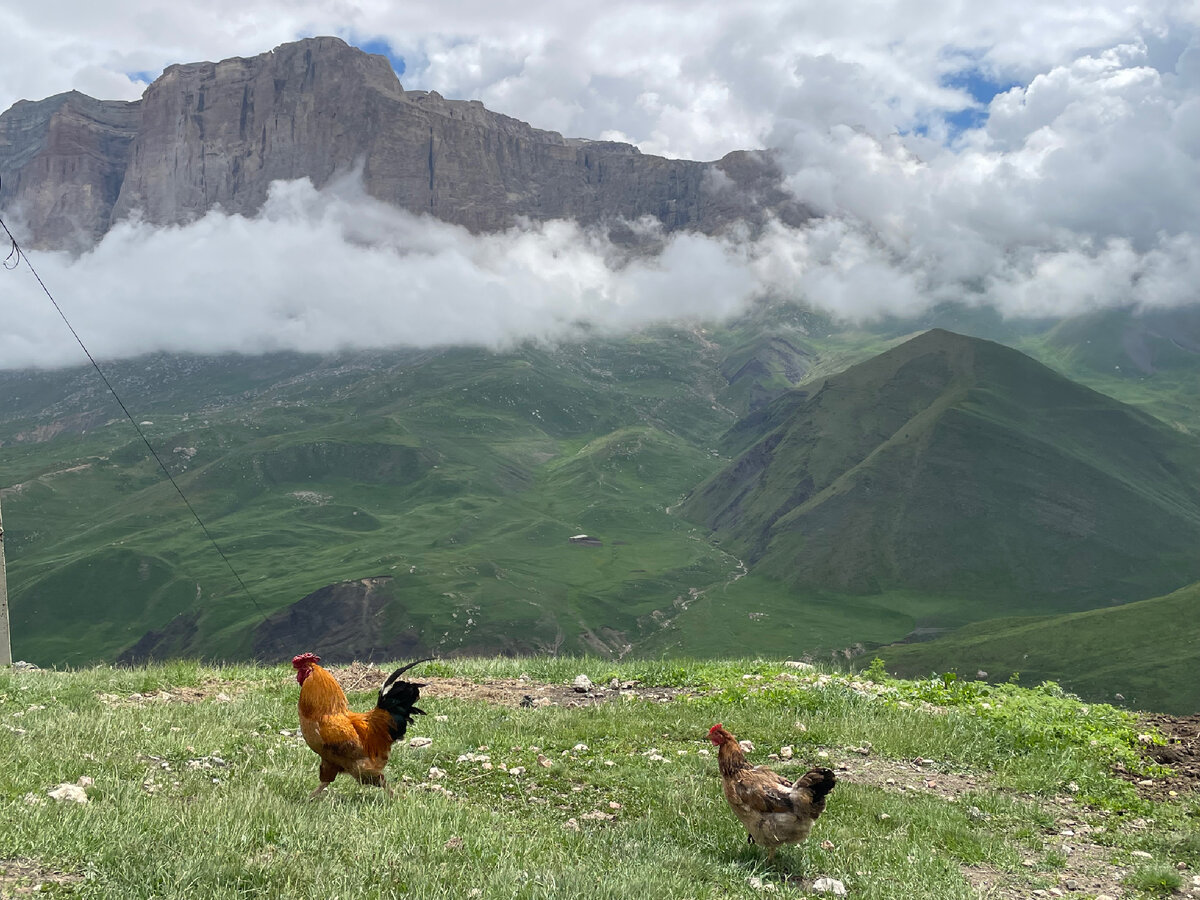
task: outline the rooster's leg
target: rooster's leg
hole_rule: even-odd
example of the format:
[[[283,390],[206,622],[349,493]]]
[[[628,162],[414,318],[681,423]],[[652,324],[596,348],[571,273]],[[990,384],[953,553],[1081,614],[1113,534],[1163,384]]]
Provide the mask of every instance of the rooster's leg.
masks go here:
[[[310,801],[315,799],[329,786],[330,782],[321,782],[320,785],[308,796]]]

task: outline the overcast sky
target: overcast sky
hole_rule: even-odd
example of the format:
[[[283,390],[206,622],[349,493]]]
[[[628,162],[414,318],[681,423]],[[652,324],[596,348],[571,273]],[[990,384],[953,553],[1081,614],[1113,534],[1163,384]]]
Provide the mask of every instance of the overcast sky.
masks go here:
[[[160,349],[234,350],[307,349],[386,343],[504,342],[569,333],[581,320],[617,329],[682,314],[696,318],[724,316],[765,291],[853,318],[912,311],[949,298],[996,306],[1007,314],[1066,315],[1105,305],[1162,306],[1193,302],[1200,277],[1200,7],[1195,2],[962,3],[789,1],[783,2],[423,2],[148,0],[135,4],[0,0],[0,108],[74,88],[103,99],[134,99],[167,64],[254,55],[300,37],[329,33],[390,56],[406,88],[434,89],[572,136],[626,140],[648,153],[713,160],[736,148],[781,148],[793,192],[826,215],[803,230],[776,228],[752,245],[681,235],[661,258],[614,271],[602,239],[564,222],[480,238],[373,204],[349,176],[321,194],[306,183],[278,184],[263,214],[252,222],[215,213],[186,228],[157,232],[132,223],[116,228],[95,251],[77,259],[38,253],[35,264],[94,352],[110,356]],[[78,349],[25,274],[0,272],[0,367],[78,362]]]

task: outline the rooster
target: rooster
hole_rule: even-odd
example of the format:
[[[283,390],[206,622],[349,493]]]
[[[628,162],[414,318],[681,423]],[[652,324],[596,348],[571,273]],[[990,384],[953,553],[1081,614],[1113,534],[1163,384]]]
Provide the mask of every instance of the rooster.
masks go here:
[[[342,688],[329,672],[317,664],[320,658],[311,652],[295,656],[292,662],[301,688],[298,706],[301,731],[307,744],[322,760],[319,771],[320,784],[309,797],[314,798],[327,788],[339,772],[345,772],[364,784],[378,785],[391,796],[383,771],[388,761],[392,744],[402,737],[415,714],[425,714],[416,705],[422,684],[399,679],[405,671],[429,659],[418,660],[395,670],[380,688],[376,707],[365,713],[350,711]]]
[[[709,730],[708,738],[718,749],[718,761],[725,797],[731,809],[747,830],[749,842],[765,846],[768,851],[768,861],[772,861],[779,845],[805,841],[815,821],[825,809],[827,796],[835,786],[836,780],[833,772],[826,768],[814,768],[794,782],[784,778],[764,766],[750,766],[736,737],[718,723]]]

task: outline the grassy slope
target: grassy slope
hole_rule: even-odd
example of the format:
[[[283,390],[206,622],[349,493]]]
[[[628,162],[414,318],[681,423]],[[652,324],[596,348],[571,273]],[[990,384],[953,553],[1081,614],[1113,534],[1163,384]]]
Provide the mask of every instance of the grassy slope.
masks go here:
[[[695,493],[683,507],[684,515],[713,527],[753,563],[753,571],[798,585],[862,594],[903,590],[958,596],[963,605],[973,595],[990,609],[1069,609],[1115,596],[1140,599],[1195,576],[1198,562],[1193,551],[1200,533],[1200,492],[1189,480],[1200,458],[1195,445],[1153,418],[1071,382],[1006,347],[939,332],[932,332],[813,386],[811,393],[789,395],[737,425],[726,441],[739,458]]]
[[[303,802],[316,780],[316,757],[294,736],[297,687],[289,669],[203,668],[186,662],[144,669],[0,674],[0,864],[75,877],[61,890],[97,898],[224,898],[236,894],[285,897],[604,898],[759,896],[765,885],[781,896],[807,896],[816,877],[835,877],[862,900],[922,897],[974,899],[979,875],[1009,884],[1012,896],[1028,896],[1080,876],[1079,861],[1060,850],[1062,816],[1103,829],[1089,838],[1099,852],[1088,871],[1143,884],[1174,875],[1174,862],[1200,865],[1196,798],[1151,804],[1109,773],[1114,760],[1134,764],[1135,730],[1123,714],[1098,704],[1082,717],[1077,702],[1052,690],[998,689],[986,696],[974,685],[932,682],[883,684],[804,675],[761,660],[617,664],[590,659],[456,660],[431,671],[480,679],[528,672],[533,678],[562,684],[578,672],[689,688],[697,693],[668,703],[626,700],[591,708],[515,709],[468,700],[426,699],[429,716],[412,732],[434,739],[426,750],[397,749],[388,768],[397,798],[340,779],[319,803]],[[795,760],[771,763],[787,773],[817,762],[849,762],[809,843],[781,851],[777,868],[769,868],[726,807],[704,733],[717,720],[756,743],[755,761],[784,743],[795,747]],[[40,801],[51,786],[83,776],[95,778],[86,806]],[[126,699],[133,692],[189,689],[203,699],[190,703]],[[888,784],[866,764],[898,774],[898,784]],[[932,761],[921,776],[907,762],[918,756]],[[869,760],[846,750],[866,742],[871,746]],[[490,755],[492,770],[460,755]],[[351,704],[364,709],[374,698],[358,693]],[[936,786],[958,778],[962,793]],[[537,765],[539,751],[553,761],[550,770]],[[432,765],[447,773],[443,781],[429,778]],[[498,767],[524,766],[517,776]]]
[[[972,677],[980,669],[1001,680],[1018,671],[1023,681],[1056,680],[1088,699],[1112,700],[1115,691],[1136,707],[1185,714],[1200,710],[1200,685],[1193,676],[1200,664],[1200,584],[1195,584],[1163,597],[1063,616],[994,620],[970,625],[933,642],[881,648],[875,653],[886,661],[889,670],[911,675],[949,668]]]

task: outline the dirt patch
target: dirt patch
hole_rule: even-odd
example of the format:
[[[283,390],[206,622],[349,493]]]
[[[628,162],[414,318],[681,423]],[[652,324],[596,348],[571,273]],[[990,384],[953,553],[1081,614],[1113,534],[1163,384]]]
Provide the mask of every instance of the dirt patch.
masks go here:
[[[12,898],[29,895],[45,890],[43,886],[52,884],[63,885],[84,881],[83,875],[63,872],[53,868],[42,866],[34,861],[25,859],[8,860],[0,859],[0,898]]]
[[[1139,726],[1144,732],[1161,734],[1165,744],[1147,744],[1143,750],[1144,757],[1151,761],[1172,768],[1172,773],[1164,778],[1147,779],[1125,773],[1120,774],[1133,780],[1141,794],[1152,799],[1160,800],[1181,794],[1200,790],[1200,715],[1186,716],[1175,716],[1163,714],[1145,714],[1140,717]]]
[[[126,695],[110,693],[99,693],[96,697],[103,703],[110,706],[139,706],[158,703],[198,703],[210,700],[217,702],[231,702],[240,690],[232,683],[213,680],[198,687],[172,687],[168,690],[137,692]]]
[[[539,682],[526,678],[484,680],[477,682],[459,677],[443,677],[414,675],[427,686],[422,689],[422,698],[482,701],[503,706],[550,706],[575,707],[589,706],[629,697],[656,702],[669,702],[678,697],[695,695],[696,691],[658,686],[645,686],[635,681],[618,682],[614,679],[606,685],[593,685],[585,691],[568,684],[555,684]],[[346,666],[329,668],[346,692],[365,692],[379,689],[390,673],[371,664],[356,662]]]

